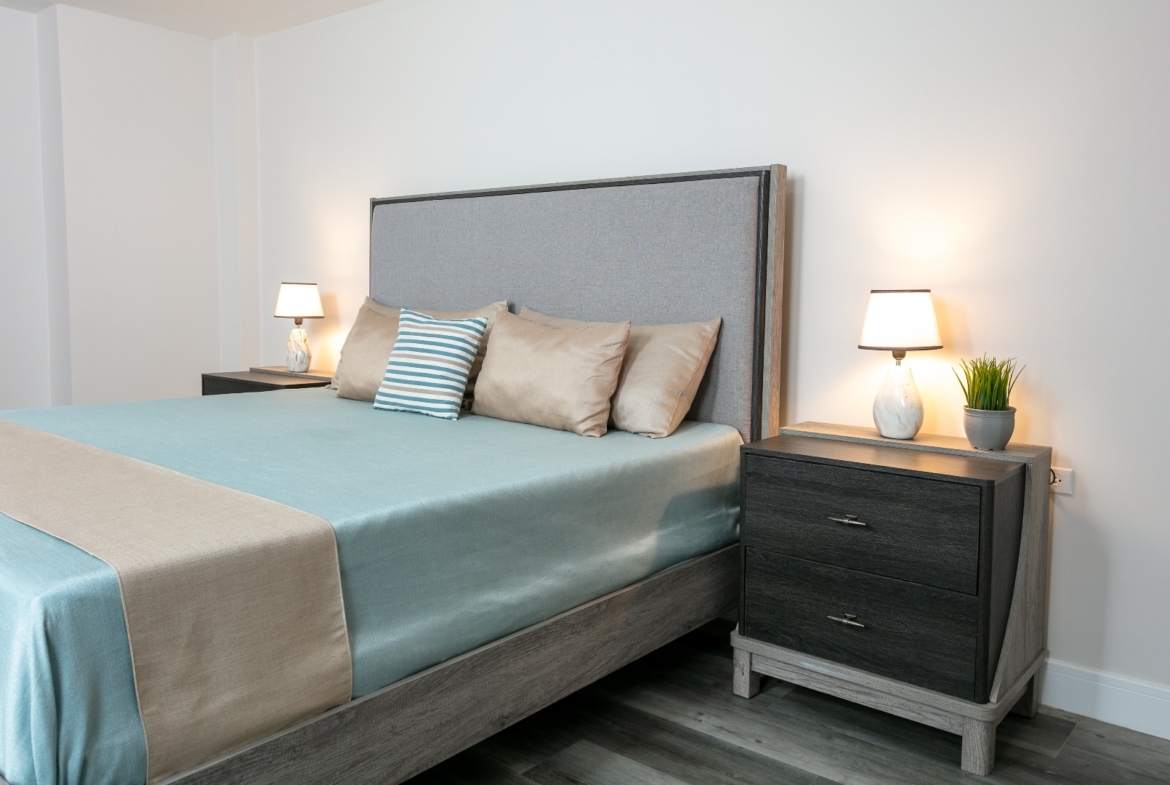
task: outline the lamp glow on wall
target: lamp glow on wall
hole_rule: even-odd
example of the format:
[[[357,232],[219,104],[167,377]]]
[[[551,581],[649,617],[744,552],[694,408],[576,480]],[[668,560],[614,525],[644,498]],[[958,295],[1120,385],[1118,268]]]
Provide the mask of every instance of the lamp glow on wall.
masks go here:
[[[872,290],[858,347],[862,349],[892,351],[896,365],[890,368],[874,401],[873,414],[875,424],[882,437],[898,439],[912,439],[921,427],[923,420],[923,405],[910,368],[901,364],[907,352],[941,349],[942,345],[930,290]]]
[[[301,327],[303,318],[323,318],[323,311],[317,285],[313,283],[283,282],[279,291],[274,316],[282,318],[294,318],[294,326],[287,345],[287,354],[286,365],[290,372],[302,373],[309,370],[312,357],[306,331]]]

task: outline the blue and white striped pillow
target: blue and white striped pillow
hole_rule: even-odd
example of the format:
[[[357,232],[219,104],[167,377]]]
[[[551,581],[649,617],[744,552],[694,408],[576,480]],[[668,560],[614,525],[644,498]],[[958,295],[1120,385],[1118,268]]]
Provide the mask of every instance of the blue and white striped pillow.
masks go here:
[[[382,381],[372,406],[379,409],[420,413],[446,419],[457,419],[471,367],[488,321],[486,317],[449,320],[440,320],[422,313],[401,309],[397,338],[393,346]]]

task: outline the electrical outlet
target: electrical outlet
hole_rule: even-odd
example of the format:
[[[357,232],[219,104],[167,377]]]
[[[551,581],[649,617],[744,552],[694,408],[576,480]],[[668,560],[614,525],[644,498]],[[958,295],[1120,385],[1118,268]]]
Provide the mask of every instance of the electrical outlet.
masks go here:
[[[1056,494],[1073,495],[1075,487],[1075,471],[1070,469],[1057,467],[1052,467],[1050,477],[1050,491]]]

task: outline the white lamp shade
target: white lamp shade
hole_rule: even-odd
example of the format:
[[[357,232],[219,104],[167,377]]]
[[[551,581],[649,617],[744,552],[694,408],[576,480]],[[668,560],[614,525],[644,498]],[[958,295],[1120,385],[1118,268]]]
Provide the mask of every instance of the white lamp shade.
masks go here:
[[[941,349],[942,345],[930,290],[872,290],[858,348],[895,351],[915,351]]]
[[[323,311],[317,285],[313,283],[290,283],[286,282],[281,284],[276,305],[274,316],[279,317],[302,319],[307,318],[323,318]]]

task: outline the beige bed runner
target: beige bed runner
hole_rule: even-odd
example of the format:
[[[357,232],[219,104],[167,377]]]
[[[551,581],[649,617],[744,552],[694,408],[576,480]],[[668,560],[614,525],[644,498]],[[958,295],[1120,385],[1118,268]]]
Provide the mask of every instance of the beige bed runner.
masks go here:
[[[169,776],[344,702],[350,699],[352,675],[334,532],[324,519],[289,507],[70,440],[0,421],[0,512],[72,544],[112,565],[119,579],[148,754],[148,783]]]

